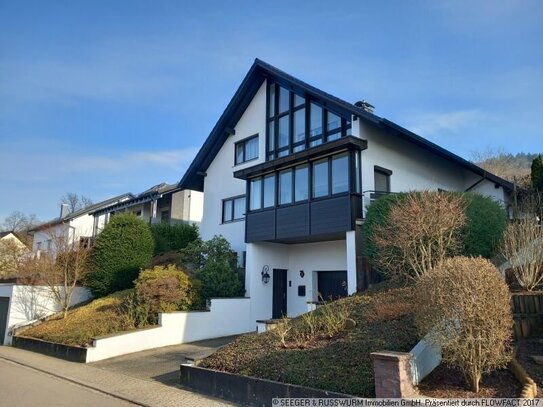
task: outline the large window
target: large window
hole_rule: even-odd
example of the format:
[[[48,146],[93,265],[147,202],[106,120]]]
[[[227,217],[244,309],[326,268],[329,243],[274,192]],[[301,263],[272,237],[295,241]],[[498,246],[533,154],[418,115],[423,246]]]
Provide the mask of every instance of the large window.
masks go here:
[[[294,92],[276,83],[271,83],[268,88],[268,116],[266,159],[270,160],[286,156],[342,137],[351,135],[351,128],[350,115],[346,113],[342,115],[326,108],[317,100]]]
[[[344,152],[310,162],[302,164],[270,174],[249,180],[250,210],[256,210],[284,205],[288,205],[315,199],[323,198],[346,193],[360,193],[360,154],[356,152]]]
[[[245,212],[246,200],[245,196],[239,196],[237,197],[230,198],[222,200],[222,222],[226,223],[244,219]]]
[[[254,135],[235,144],[235,165],[239,164],[258,158],[258,135]]]

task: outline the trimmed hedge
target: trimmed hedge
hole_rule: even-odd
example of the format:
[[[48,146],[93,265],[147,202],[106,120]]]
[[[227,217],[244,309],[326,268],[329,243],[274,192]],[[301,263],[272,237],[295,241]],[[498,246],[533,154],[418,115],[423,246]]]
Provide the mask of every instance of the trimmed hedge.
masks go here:
[[[138,276],[140,269],[146,267],[152,259],[154,248],[154,241],[149,227],[146,222],[132,214],[118,214],[113,217],[96,240],[91,257],[91,271],[87,279],[87,283],[93,295],[99,297],[134,286],[134,281]]]
[[[183,223],[172,225],[168,223],[158,223],[151,226],[151,230],[155,243],[155,249],[154,254],[156,255],[171,251],[179,250],[185,248],[190,243],[198,239],[199,235],[198,225],[192,224],[187,224]]]
[[[507,216],[505,210],[495,201],[488,197],[473,193],[441,192],[439,193],[461,194],[466,201],[466,213],[467,221],[462,233],[463,255],[477,257],[491,258],[495,256],[507,224]],[[371,204],[368,208],[365,221],[362,230],[362,237],[364,245],[364,253],[372,263],[379,255],[378,250],[372,239],[374,229],[385,222],[392,207],[406,197],[408,193],[398,193],[384,196]]]

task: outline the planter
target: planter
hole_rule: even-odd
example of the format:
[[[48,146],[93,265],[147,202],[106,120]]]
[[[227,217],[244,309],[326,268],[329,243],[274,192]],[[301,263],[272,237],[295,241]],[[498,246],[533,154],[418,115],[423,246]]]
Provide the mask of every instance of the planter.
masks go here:
[[[87,348],[76,346],[72,346],[50,342],[38,339],[21,336],[14,336],[12,342],[12,346],[23,349],[55,357],[69,361],[76,362],[85,363],[87,356]]]
[[[208,369],[195,366],[181,365],[180,378],[181,385],[187,388],[201,393],[220,398],[233,402],[251,406],[270,406],[272,398],[349,398],[354,397],[349,395],[268,380]]]

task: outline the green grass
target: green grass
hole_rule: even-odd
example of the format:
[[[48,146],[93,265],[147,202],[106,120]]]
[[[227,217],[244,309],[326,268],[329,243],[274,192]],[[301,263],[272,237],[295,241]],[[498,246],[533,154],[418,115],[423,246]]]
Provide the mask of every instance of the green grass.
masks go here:
[[[123,299],[130,294],[133,290],[128,290],[120,291],[105,297],[97,299],[88,304],[72,310],[65,319],[60,316],[30,328],[20,333],[20,335],[68,345],[74,345],[85,346],[91,344],[93,338],[103,335],[134,329],[134,326],[128,326],[119,310],[119,305]]]
[[[350,316],[357,323],[354,329],[342,332],[332,339],[320,339],[306,349],[291,349],[282,347],[275,335],[271,333],[244,335],[209,357],[201,361],[199,366],[235,373],[355,395],[363,397],[374,397],[374,389],[373,366],[370,353],[384,350],[409,352],[418,340],[412,316],[414,291],[411,287],[394,288],[384,283],[365,293],[339,300],[348,308]],[[296,318],[293,324],[300,323],[300,318]]]

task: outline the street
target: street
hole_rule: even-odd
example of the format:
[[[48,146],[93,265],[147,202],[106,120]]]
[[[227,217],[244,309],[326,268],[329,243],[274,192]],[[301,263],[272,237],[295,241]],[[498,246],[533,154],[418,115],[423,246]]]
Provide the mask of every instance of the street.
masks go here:
[[[113,407],[135,405],[122,400],[78,385],[33,369],[0,359],[0,404],[15,406],[53,406],[58,407],[93,406]]]

